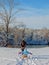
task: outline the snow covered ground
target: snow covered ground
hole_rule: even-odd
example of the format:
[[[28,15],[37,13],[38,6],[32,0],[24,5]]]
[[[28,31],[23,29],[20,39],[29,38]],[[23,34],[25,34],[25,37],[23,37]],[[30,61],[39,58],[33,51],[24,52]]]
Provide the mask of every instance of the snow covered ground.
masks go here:
[[[28,48],[28,51],[32,52],[32,56],[31,57],[33,58],[31,58],[27,60],[27,59],[22,61],[20,58],[21,57],[17,54],[22,50],[19,48],[10,48],[0,47],[0,65],[49,65],[49,47],[37,48]]]

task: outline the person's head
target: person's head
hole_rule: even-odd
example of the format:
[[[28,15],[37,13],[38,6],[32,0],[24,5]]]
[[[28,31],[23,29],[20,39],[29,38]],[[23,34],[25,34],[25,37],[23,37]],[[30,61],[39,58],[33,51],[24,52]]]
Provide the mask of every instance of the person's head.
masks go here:
[[[26,46],[26,42],[23,40],[22,39],[21,46],[21,47],[25,47]]]
[[[23,52],[26,46],[26,42],[23,40],[21,43],[21,49]]]

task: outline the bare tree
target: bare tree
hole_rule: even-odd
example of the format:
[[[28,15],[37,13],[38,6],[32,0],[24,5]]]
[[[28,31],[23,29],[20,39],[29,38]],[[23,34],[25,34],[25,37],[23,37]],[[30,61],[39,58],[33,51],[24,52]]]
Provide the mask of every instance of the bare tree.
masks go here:
[[[17,26],[20,28],[22,28],[22,38],[23,40],[25,36],[25,32],[26,26],[23,22],[19,22],[21,23]]]
[[[22,31],[19,31],[20,33],[16,34],[19,36],[17,38],[19,39],[17,41],[19,42],[19,40],[21,41],[25,39],[25,35],[26,25],[25,26],[24,22],[19,22],[17,26],[18,27],[14,27],[16,28]],[[18,32],[18,31],[17,31],[17,32]]]
[[[33,40],[33,32],[31,32],[30,36],[30,40]]]
[[[16,2],[16,0],[0,0],[0,20],[1,18],[4,23],[5,23],[7,36],[8,39],[8,34],[9,24],[13,21],[15,20],[16,16],[17,13],[21,10],[23,9],[19,8],[18,10],[18,7],[20,3]]]

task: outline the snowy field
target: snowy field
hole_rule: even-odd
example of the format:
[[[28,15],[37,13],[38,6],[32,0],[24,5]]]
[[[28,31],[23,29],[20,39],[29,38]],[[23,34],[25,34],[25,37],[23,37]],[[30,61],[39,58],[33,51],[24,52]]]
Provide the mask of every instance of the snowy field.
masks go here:
[[[0,65],[49,65],[49,47],[37,48],[28,48],[28,51],[32,52],[32,56],[30,56],[30,58],[22,60],[21,58],[20,60],[20,55],[17,54],[21,51],[20,48],[6,48],[0,47]]]

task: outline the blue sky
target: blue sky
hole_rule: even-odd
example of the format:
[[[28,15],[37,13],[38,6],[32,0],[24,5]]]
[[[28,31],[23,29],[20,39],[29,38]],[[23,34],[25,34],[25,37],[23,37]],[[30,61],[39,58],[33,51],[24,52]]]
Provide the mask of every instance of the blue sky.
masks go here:
[[[28,28],[30,28],[34,29],[32,28],[36,29],[40,29],[46,27],[49,29],[49,0],[20,0],[21,6],[22,8],[26,9],[26,10],[19,13],[18,16],[17,20],[21,22],[24,22],[24,25],[25,23]]]
[[[38,9],[43,8],[49,8],[49,0],[20,0],[23,4],[23,5],[34,8],[40,8]]]
[[[26,25],[26,27],[31,28],[33,29],[34,28],[34,29],[40,29],[44,27],[47,27],[49,29],[49,0],[15,0],[15,3],[16,1],[20,2],[20,8],[24,8],[24,10],[18,13],[17,13],[17,17],[16,20],[17,22],[24,22],[25,25]],[[12,24],[14,24],[13,22]],[[15,22],[16,23],[16,22]],[[16,24],[15,25],[16,25]]]

